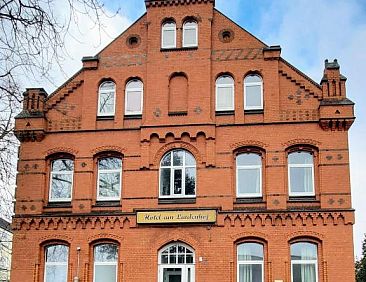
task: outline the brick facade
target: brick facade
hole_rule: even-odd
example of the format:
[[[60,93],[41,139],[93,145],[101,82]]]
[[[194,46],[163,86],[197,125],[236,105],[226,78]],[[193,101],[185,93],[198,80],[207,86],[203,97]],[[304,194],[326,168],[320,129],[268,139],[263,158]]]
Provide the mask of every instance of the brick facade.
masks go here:
[[[295,242],[310,242],[317,246],[318,282],[354,281],[353,233],[354,213],[351,204],[347,131],[354,121],[353,103],[346,98],[345,77],[341,75],[338,62],[325,62],[324,77],[319,85],[280,57],[280,46],[267,46],[215,9],[213,1],[146,0],[147,12],[128,29],[95,57],[84,57],[82,69],[51,95],[39,88],[27,89],[22,113],[16,118],[16,134],[20,141],[15,212],[13,223],[14,234],[12,282],[44,281],[46,247],[53,244],[68,245],[68,282],[78,276],[80,282],[93,281],[93,250],[98,243],[111,242],[118,245],[118,282],[158,281],[159,250],[171,242],[182,242],[195,251],[195,281],[238,281],[237,246],[246,242],[258,242],[264,249],[263,281],[291,281],[291,264],[290,245]],[[177,148],[191,152],[196,162],[196,184],[194,197],[162,197],[159,187],[160,163],[165,154]],[[259,152],[261,159],[261,197],[237,198],[236,158],[244,152]],[[313,159],[314,195],[290,197],[288,155],[294,151],[311,151]],[[98,159],[103,155],[122,157],[121,195],[119,201],[98,201]],[[216,223],[160,224],[139,224],[136,218],[137,212],[196,210],[217,210]],[[72,200],[64,202],[50,202],[51,163],[58,158],[73,159]],[[263,108],[258,110],[244,110],[244,78],[249,74],[261,75],[263,83]],[[216,79],[222,75],[230,75],[234,81],[234,108],[229,111],[216,112]],[[139,79],[143,84],[143,109],[141,115],[125,115],[126,85],[132,79]],[[113,81],[115,85],[115,112],[113,116],[98,117],[98,89],[103,81]],[[182,47],[183,25],[186,19],[193,19],[198,25],[198,47]],[[161,49],[162,24],[168,19],[176,22],[176,48]]]

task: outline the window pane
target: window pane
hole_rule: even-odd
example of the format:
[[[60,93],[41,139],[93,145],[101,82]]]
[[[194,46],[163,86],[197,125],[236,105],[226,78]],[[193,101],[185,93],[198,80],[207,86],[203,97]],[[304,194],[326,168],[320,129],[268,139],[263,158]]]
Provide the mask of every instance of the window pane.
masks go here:
[[[46,262],[67,262],[68,258],[68,247],[64,245],[53,245],[55,246],[50,246],[46,248]]]
[[[59,171],[73,171],[73,160],[67,159],[60,159],[52,162],[52,171],[56,172]]]
[[[263,245],[256,243],[243,243],[245,244],[240,244],[238,247],[238,261],[263,261]]]
[[[100,159],[98,163],[98,168],[101,170],[120,169],[122,165],[122,160],[118,158],[102,158],[104,159]]]
[[[73,175],[71,174],[54,173],[52,176],[51,190],[51,194],[50,198],[53,199],[58,199],[62,198],[67,199],[71,198],[71,193],[72,181]]]
[[[245,99],[245,106],[248,107],[261,107],[261,94],[262,96],[261,90],[261,86],[257,85],[252,85],[254,86],[246,86]]]
[[[161,259],[161,263],[164,264],[168,264],[168,255],[162,255]]]
[[[183,254],[185,253],[186,248],[184,246],[180,245],[178,245],[178,253]]]
[[[115,83],[110,81],[109,82],[105,82],[102,84],[101,84],[100,88],[100,92],[107,91],[114,91],[115,89]]]
[[[313,164],[313,155],[307,152],[296,152],[289,154],[288,159],[289,157],[289,164]]]
[[[127,94],[127,99],[126,104],[127,102],[126,108],[126,112],[141,112],[141,91],[128,91]]]
[[[95,268],[95,278],[94,282],[116,282],[116,266],[114,265],[96,265]]]
[[[183,282],[182,279],[182,269],[180,268],[164,268],[163,273],[163,281],[166,282]]]
[[[130,80],[132,81],[128,82],[127,87],[126,85],[127,90],[130,89],[135,89],[133,90],[140,89],[141,89],[142,92],[143,84],[140,80]]]
[[[217,94],[217,105],[218,109],[233,109],[233,88],[231,87],[220,87],[218,88],[217,89],[218,93]]]
[[[103,93],[100,93],[99,100],[99,112],[103,114],[104,113],[114,113],[114,92],[107,92]]]
[[[185,255],[178,255],[178,264],[184,264],[185,262]]]
[[[176,170],[174,170],[174,194],[182,194],[182,170],[180,169]]]
[[[316,282],[316,265],[314,264],[293,264],[292,266],[292,270],[293,282]]]
[[[260,170],[258,169],[238,169],[238,194],[245,194],[260,193],[260,177],[261,179]]]
[[[234,85],[234,81],[232,77],[230,76],[222,76],[218,78],[216,84],[218,85],[225,84],[229,84]]]
[[[176,150],[174,151],[173,152],[173,165],[176,166],[182,166],[183,164],[183,157],[185,152],[182,150]]]
[[[119,172],[115,172],[111,173],[100,173],[99,176],[99,196],[104,197],[119,197],[120,195],[120,183],[121,181]]]
[[[262,282],[262,265],[239,265],[239,282]]]
[[[67,265],[46,265],[45,270],[45,282],[66,282],[67,280]]]
[[[171,47],[175,46],[175,30],[164,30],[163,33],[163,47]]]
[[[185,152],[185,164],[188,166],[192,166],[196,165],[196,163],[195,159],[192,154],[188,153],[190,152]]]
[[[112,244],[100,244],[102,245],[97,245],[94,249],[94,261],[97,262],[116,262],[117,260],[117,252],[118,248],[116,245]]]
[[[170,185],[171,169],[167,168],[163,168],[162,170],[161,168],[161,174],[160,183],[161,187],[160,187],[162,196],[163,195],[170,195]]]
[[[187,168],[185,171],[185,194],[188,195],[195,195],[196,174],[196,169],[194,168]]]
[[[257,75],[248,75],[247,77],[246,75],[245,82],[246,83],[261,83],[262,81],[261,77]]]
[[[251,153],[245,153],[237,156],[236,161],[237,161],[237,165],[242,166],[256,165],[260,165],[262,164],[261,157],[260,155]]]
[[[171,152],[167,154],[166,154],[162,160],[161,165],[162,166],[170,166],[171,164]]]
[[[296,243],[291,245],[291,259],[294,260],[317,260],[317,247],[315,244],[303,242],[304,243]]]
[[[195,29],[189,28],[191,29],[185,29],[184,32],[184,45],[187,46],[187,45],[191,46],[195,46],[197,45],[197,41],[196,34],[197,30],[194,28]]]
[[[304,167],[306,168],[298,167],[291,167],[290,170],[290,182],[291,192],[304,193],[313,192],[313,185],[312,168],[310,167]]]
[[[193,264],[193,255],[191,254],[187,254],[186,257],[186,263],[189,264]]]

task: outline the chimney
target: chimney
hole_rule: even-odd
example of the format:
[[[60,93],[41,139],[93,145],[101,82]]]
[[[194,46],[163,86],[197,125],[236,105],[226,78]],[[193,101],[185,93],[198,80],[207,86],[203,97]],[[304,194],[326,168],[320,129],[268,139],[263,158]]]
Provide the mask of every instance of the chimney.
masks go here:
[[[45,101],[47,96],[47,92],[42,88],[27,88],[25,93],[23,94],[24,98],[23,105],[23,110],[28,112],[31,113],[43,113],[45,105]]]
[[[341,100],[346,98],[346,92],[345,83],[347,78],[340,73],[340,66],[338,63],[337,59],[332,62],[325,60],[325,64],[324,75],[321,81],[321,84],[323,92],[323,99],[336,99]]]

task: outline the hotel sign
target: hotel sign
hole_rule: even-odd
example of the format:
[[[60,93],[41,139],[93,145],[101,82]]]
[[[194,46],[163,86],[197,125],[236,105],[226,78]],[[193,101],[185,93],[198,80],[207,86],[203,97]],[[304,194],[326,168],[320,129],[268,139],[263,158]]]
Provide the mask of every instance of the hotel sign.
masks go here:
[[[137,224],[158,224],[181,223],[216,223],[216,210],[193,210],[191,211],[166,211],[144,212],[137,212]]]

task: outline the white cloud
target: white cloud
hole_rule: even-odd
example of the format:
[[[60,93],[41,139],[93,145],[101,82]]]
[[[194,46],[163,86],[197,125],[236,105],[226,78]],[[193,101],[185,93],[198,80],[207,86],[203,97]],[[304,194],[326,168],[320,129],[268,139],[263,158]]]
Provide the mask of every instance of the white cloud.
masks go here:
[[[295,2],[291,0],[281,0],[273,3],[262,17],[260,24],[260,32],[267,38],[262,38],[269,44],[280,44],[283,48],[283,56],[300,69],[318,81],[322,78],[323,62],[326,58],[332,59],[338,58],[342,73],[349,78],[347,82],[347,95],[356,103],[356,113],[357,119],[350,132],[351,181],[352,185],[353,205],[356,210],[356,224],[354,230],[355,250],[357,255],[361,255],[361,242],[366,231],[366,207],[365,203],[366,197],[366,188],[365,168],[366,152],[364,144],[366,137],[366,113],[357,109],[364,109],[366,105],[366,100],[364,96],[364,75],[361,71],[366,64],[366,55],[363,50],[366,43],[366,21],[361,11],[360,3],[355,0],[346,1],[340,0],[329,1],[325,0],[299,0]]]
[[[85,56],[91,56],[95,55],[126,29],[132,23],[127,17],[120,14],[114,15],[112,11],[106,10],[106,15],[101,16],[100,21],[102,24],[101,29],[97,26],[92,18],[85,14],[78,14],[76,20],[71,22],[69,33],[65,39],[65,49],[67,52],[64,56],[58,58],[58,63],[62,64],[62,70],[55,64],[50,73],[53,83],[43,80],[35,82],[31,81],[28,83],[40,83],[43,85],[25,85],[25,87],[44,87],[49,94],[82,67],[81,59]],[[67,1],[57,1],[56,8],[56,16],[64,21],[69,12]]]

